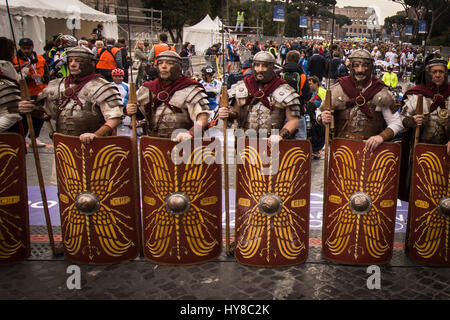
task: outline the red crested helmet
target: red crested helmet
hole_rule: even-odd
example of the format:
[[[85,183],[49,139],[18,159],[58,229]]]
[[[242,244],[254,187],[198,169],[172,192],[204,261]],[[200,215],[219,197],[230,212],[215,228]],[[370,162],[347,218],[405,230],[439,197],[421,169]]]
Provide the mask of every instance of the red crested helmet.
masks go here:
[[[124,75],[124,71],[122,69],[118,68],[117,68],[113,70],[112,69],[112,74],[110,75],[115,76],[122,76]]]

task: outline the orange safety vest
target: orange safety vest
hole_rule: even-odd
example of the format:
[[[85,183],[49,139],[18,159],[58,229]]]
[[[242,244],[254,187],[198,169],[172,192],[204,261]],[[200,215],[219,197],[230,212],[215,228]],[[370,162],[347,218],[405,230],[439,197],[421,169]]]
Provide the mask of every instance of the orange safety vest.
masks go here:
[[[300,80],[301,78],[299,92],[298,94],[301,96],[302,94],[302,90],[304,85],[306,81],[306,76],[304,73],[300,74]]]
[[[41,92],[47,87],[47,85],[43,83],[43,79],[45,71],[45,60],[41,55],[37,54],[36,55],[36,56],[38,60],[34,67],[36,71],[36,73],[40,75],[41,79],[41,83],[37,84],[34,79],[28,80],[27,81],[27,85],[30,97],[35,96],[36,96]],[[35,73],[35,72],[31,66],[29,66],[29,71],[27,75],[28,77],[32,77],[30,76]],[[18,59],[16,56],[13,61],[14,65],[18,65]],[[29,61],[27,61],[20,59],[20,65],[23,66],[23,65]]]
[[[154,45],[154,49],[155,57],[154,64],[156,64],[156,57],[158,57],[160,53],[170,50],[171,51],[175,51],[174,47],[172,45],[172,47],[165,43],[162,43]]]
[[[112,70],[117,68],[117,65],[115,59],[116,54],[119,50],[119,48],[115,47],[110,48],[112,49],[106,48],[98,48],[98,56],[100,60],[97,64],[96,67],[98,69],[103,69]]]

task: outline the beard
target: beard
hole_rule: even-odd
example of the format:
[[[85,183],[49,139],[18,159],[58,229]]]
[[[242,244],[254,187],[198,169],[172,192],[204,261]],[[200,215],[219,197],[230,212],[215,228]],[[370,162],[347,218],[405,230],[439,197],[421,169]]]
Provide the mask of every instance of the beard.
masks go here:
[[[360,87],[367,83],[371,77],[372,73],[370,67],[366,72],[362,72],[356,73],[353,68],[350,73],[351,77],[358,87]]]

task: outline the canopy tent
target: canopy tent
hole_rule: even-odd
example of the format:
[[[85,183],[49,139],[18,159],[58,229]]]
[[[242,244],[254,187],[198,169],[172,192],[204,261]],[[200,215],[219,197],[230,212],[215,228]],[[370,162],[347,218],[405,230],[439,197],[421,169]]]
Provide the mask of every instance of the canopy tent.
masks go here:
[[[222,33],[220,33],[222,23],[218,17],[213,21],[208,14],[200,22],[192,26],[183,28],[183,43],[189,42],[193,45],[195,45],[196,52],[199,54],[203,54],[206,49],[217,43],[222,43]],[[227,31],[224,36],[225,41],[229,38],[229,34]]]
[[[32,39],[34,43],[35,51],[39,53],[43,53],[43,48],[45,44],[46,40],[51,40],[52,36],[57,33],[72,34],[72,30],[73,22],[75,22],[76,36],[79,38],[83,36],[89,37],[92,31],[99,23],[103,23],[103,34],[107,37],[118,39],[118,35],[117,16],[103,13],[92,8],[77,0],[66,0],[62,1],[44,0],[8,0],[10,11],[12,17],[14,30],[16,41],[23,37],[27,37]],[[2,27],[0,30],[0,36],[12,38],[5,0],[0,2],[0,24]]]

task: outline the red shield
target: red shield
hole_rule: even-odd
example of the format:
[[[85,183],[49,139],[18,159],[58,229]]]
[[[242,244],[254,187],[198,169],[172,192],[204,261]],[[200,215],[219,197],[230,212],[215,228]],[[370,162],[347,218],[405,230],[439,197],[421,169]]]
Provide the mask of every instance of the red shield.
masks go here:
[[[268,150],[265,142],[246,139],[244,148],[238,145],[236,183],[236,222],[235,233],[236,243],[235,256],[238,262],[246,265],[266,267],[285,266],[303,263],[306,259],[308,252],[311,162],[311,145],[309,141],[303,140],[282,140],[279,144],[279,150],[275,153],[273,149]]]
[[[25,147],[23,137],[17,134],[11,133],[0,134],[0,265],[18,262],[24,260],[30,256],[30,246],[28,202],[26,176]]]
[[[143,238],[144,254],[148,260],[158,264],[175,265],[181,265],[201,263],[217,257],[221,251],[222,234],[221,165],[220,144],[214,139],[210,142],[195,140],[189,140],[182,143],[173,142],[167,139],[148,137],[142,137],[140,142],[141,150],[142,206],[143,214]]]
[[[407,241],[407,249],[411,258],[416,262],[430,265],[443,266],[450,266],[450,216],[442,210],[443,200],[450,201],[450,158],[447,154],[446,146],[441,145],[417,144],[414,154],[411,201],[409,203],[409,209]]]
[[[333,140],[329,168],[328,189],[325,194],[325,208],[323,220],[323,234],[322,238],[323,254],[327,259],[340,263],[360,265],[383,264],[389,262],[392,256],[397,202],[400,152],[400,145],[393,143],[384,143],[377,148],[374,153],[368,152],[364,146],[364,142],[354,141],[339,138]]]
[[[55,134],[54,139],[58,186],[59,203],[64,250],[66,258],[72,262],[84,264],[108,264],[131,260],[139,254],[139,209],[134,200],[137,194],[134,182],[138,179],[136,175],[132,153],[131,138],[123,136],[97,138],[88,145],[83,145],[77,137]]]

